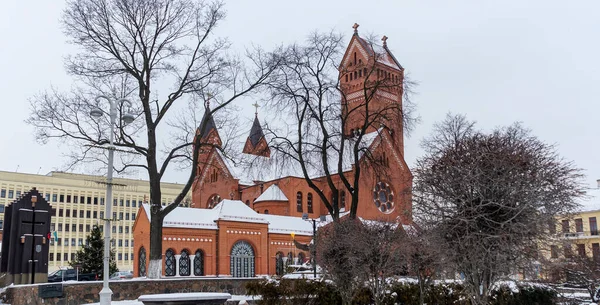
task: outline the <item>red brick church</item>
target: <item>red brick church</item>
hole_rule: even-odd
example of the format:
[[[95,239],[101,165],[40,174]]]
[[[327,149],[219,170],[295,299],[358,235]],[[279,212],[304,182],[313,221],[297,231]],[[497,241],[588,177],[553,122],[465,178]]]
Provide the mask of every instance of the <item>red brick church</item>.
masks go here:
[[[191,208],[178,207],[165,218],[163,228],[163,276],[223,276],[246,277],[279,273],[277,261],[283,259],[287,264],[305,262],[309,255],[296,248],[293,242],[294,238],[303,244],[312,240],[312,223],[302,220],[303,213],[314,219],[329,214],[324,204],[309,186],[300,172],[295,172],[293,168],[281,168],[278,162],[270,162],[271,152],[257,113],[239,158],[252,158],[259,161],[250,167],[242,166],[224,157],[218,148],[213,148],[200,151],[197,176],[193,186]],[[361,177],[357,216],[363,219],[391,219],[406,225],[412,222],[410,190],[412,183],[412,176],[404,158],[402,119],[389,119],[367,129],[363,140],[372,153],[384,156],[390,174],[384,178],[365,170]],[[384,37],[382,46],[374,46],[359,36],[356,27],[340,65],[340,81],[346,91],[344,95],[348,104],[363,97],[362,86],[368,75],[356,70],[357,62],[373,63],[377,74],[370,74],[369,78],[388,77],[402,82],[404,70],[388,48]],[[149,259],[149,208],[145,206],[140,210],[134,226],[134,240],[136,257],[134,263],[135,276],[145,276]],[[219,132],[210,114],[202,118],[207,124],[206,131],[200,135],[205,141],[221,146]],[[402,91],[378,89],[373,103],[402,103]],[[349,202],[344,191],[340,192],[340,211],[344,212]],[[331,190],[324,180],[314,179],[321,190]],[[369,166],[362,158],[358,166]],[[343,184],[338,181],[338,189],[344,190]],[[352,164],[347,171],[353,171],[356,165]]]

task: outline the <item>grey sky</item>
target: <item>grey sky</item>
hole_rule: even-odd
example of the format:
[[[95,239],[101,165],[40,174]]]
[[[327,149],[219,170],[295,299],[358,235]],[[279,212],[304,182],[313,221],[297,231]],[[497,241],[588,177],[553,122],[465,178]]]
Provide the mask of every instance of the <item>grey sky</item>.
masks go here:
[[[598,125],[600,86],[596,85],[600,74],[600,1],[592,1],[368,1],[309,0],[301,1],[266,0],[262,1],[230,0],[226,6],[228,17],[218,30],[219,35],[226,36],[240,49],[253,43],[268,49],[278,44],[303,40],[310,31],[336,29],[350,38],[354,21],[360,24],[359,32],[389,36],[388,45],[413,79],[420,83],[415,98],[422,121],[415,132],[406,142],[406,159],[411,166],[420,153],[419,141],[430,132],[433,123],[442,119],[447,112],[463,113],[483,127],[489,128],[521,121],[544,141],[557,144],[561,155],[585,170],[591,187],[600,176],[600,129]],[[32,128],[23,122],[29,110],[27,99],[36,93],[51,87],[69,88],[72,80],[64,73],[62,58],[73,50],[62,34],[59,20],[65,2],[57,0],[4,0],[0,6],[0,115],[0,170],[34,173],[60,169],[64,162],[57,141],[40,147],[35,141]],[[165,180],[182,182],[187,174],[173,171]]]

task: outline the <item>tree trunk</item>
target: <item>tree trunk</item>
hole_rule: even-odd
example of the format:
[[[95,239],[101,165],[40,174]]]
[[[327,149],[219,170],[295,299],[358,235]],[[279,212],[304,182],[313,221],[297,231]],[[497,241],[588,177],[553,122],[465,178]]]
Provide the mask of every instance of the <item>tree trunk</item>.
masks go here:
[[[153,279],[159,279],[162,274],[162,226],[163,216],[159,212],[157,216],[157,214],[152,215],[150,225],[150,261],[148,269],[147,277]]]
[[[424,304],[424,287],[423,278],[420,271],[417,272],[418,276],[419,292],[419,304],[422,305]]]

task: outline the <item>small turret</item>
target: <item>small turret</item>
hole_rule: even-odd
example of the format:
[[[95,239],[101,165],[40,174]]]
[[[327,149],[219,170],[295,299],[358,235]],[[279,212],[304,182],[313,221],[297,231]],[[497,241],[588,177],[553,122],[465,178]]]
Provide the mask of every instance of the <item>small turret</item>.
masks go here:
[[[244,146],[243,153],[266,157],[270,157],[270,150],[266,141],[262,127],[258,118],[258,108],[259,106],[256,102],[252,105],[256,108],[254,121],[248,137]]]

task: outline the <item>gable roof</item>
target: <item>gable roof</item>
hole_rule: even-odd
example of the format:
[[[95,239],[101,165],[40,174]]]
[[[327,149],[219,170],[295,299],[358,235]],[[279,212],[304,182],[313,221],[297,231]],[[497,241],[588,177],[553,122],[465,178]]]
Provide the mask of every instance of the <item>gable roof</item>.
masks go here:
[[[254,202],[254,203],[258,202],[269,201],[285,201],[285,202],[289,201],[289,200],[277,185],[278,184],[273,184],[264,191]]]
[[[350,53],[353,48],[359,48],[360,53],[367,58],[375,58],[377,62],[389,67],[399,70],[403,70],[402,66],[389,49],[386,45],[380,45],[373,42],[370,42],[363,38],[358,35],[359,34],[355,32],[350,41],[340,64],[340,70],[342,70],[342,67],[346,67],[350,58]]]
[[[402,66],[398,61],[386,45],[380,45],[375,43],[371,43],[356,34],[355,34],[360,44],[370,52],[371,56],[376,56],[378,62],[383,64],[400,70],[404,68]]]
[[[240,222],[263,223],[268,223],[266,219],[264,219],[263,215],[259,214],[241,201],[237,200],[223,200],[212,209],[217,211],[216,220],[236,221]]]

